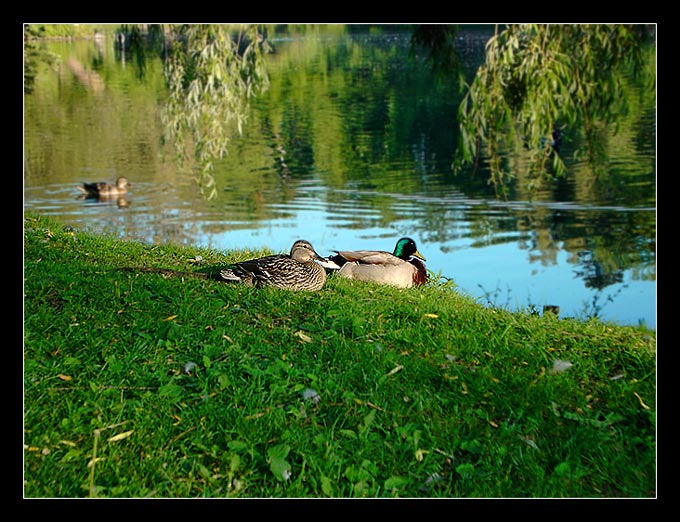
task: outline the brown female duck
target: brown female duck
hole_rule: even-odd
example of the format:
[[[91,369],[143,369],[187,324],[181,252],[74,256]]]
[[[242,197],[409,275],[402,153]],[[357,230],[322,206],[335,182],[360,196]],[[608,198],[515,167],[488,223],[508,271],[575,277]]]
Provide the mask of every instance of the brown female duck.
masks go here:
[[[116,181],[115,185],[106,182],[84,183],[77,187],[78,189],[85,198],[108,198],[120,196],[127,194],[127,189],[133,185],[124,177],[119,177]]]
[[[300,290],[315,291],[322,288],[326,280],[326,273],[323,267],[315,261],[327,261],[318,255],[310,243],[305,240],[298,240],[293,245],[289,254],[277,254],[236,263],[219,273],[222,280],[242,283],[251,286],[268,286],[295,291]]]

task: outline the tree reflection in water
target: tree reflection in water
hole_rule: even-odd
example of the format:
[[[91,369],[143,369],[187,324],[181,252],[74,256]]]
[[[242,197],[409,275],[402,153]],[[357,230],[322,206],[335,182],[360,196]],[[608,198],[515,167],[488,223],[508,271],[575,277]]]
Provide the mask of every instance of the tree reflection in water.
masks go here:
[[[399,31],[337,25],[327,28],[309,25],[298,31],[268,28],[268,39],[276,51],[265,56],[269,88],[250,100],[242,135],[231,134],[227,155],[213,161],[214,196],[210,201],[196,191],[196,183],[174,163],[174,145],[161,142],[165,131],[159,115],[169,100],[160,54],[145,53],[143,69],[134,55],[85,42],[47,42],[44,47],[62,58],[62,67],[34,67],[33,92],[25,97],[25,208],[45,211],[91,230],[113,231],[124,237],[225,248],[264,247],[285,252],[302,227],[319,249],[375,247],[407,234],[423,246],[429,265],[477,296],[479,283],[485,288],[512,286],[513,305],[522,306],[528,301],[520,294],[544,273],[558,271],[571,279],[567,291],[580,301],[591,300],[593,291],[626,299],[626,292],[616,293],[623,284],[649,283],[653,295],[656,275],[655,95],[629,80],[623,87],[639,94],[617,123],[617,132],[608,128],[601,137],[608,160],[607,174],[594,180],[588,162],[572,156],[579,146],[579,134],[565,133],[561,149],[570,174],[531,190],[524,150],[504,151],[503,160],[518,176],[506,199],[497,199],[482,157],[475,173],[453,173],[451,167],[458,137],[457,110],[460,100],[456,80],[434,74],[424,54],[411,51],[409,28]],[[78,205],[71,191],[79,182],[110,180],[123,173],[135,184],[129,207]],[[465,74],[473,74],[482,56],[490,28],[463,29],[455,40]],[[86,73],[95,72],[105,86],[96,93],[86,89],[66,63],[72,55]],[[194,141],[190,133],[185,135],[187,147]],[[564,295],[564,288],[549,292]]]

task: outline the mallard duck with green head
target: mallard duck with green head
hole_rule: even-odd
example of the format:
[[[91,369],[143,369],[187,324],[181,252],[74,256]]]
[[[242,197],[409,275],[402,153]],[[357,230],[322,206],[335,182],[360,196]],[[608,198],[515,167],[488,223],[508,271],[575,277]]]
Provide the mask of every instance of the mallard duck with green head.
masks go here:
[[[393,253],[382,251],[361,250],[355,251],[338,251],[327,259],[332,263],[323,263],[328,268],[338,270],[338,276],[350,279],[374,282],[404,288],[425,284],[428,278],[426,268],[423,261],[427,261],[418,250],[413,239],[405,237],[398,240]]]
[[[289,254],[277,254],[236,263],[225,269],[220,271],[219,275],[222,280],[232,282],[242,283],[248,286],[269,286],[289,290],[298,290],[315,291],[322,288],[326,280],[326,270],[316,261],[328,261],[319,255],[307,240],[298,240],[293,245]]]

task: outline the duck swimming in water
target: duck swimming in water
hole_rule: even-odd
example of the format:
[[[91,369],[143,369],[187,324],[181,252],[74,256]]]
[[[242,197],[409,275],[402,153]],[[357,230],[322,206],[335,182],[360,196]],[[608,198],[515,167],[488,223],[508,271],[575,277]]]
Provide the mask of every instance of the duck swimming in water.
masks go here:
[[[87,183],[83,183],[77,187],[84,198],[101,198],[121,196],[127,193],[127,189],[133,185],[124,177],[119,177],[116,181],[115,185],[105,182]]]

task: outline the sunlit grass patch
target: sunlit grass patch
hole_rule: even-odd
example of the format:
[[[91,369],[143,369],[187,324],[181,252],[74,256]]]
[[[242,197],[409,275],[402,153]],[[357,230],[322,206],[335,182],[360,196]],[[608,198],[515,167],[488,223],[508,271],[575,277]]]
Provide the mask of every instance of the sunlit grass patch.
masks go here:
[[[440,285],[402,290],[330,277],[322,291],[304,294],[236,286],[202,278],[124,271],[119,267],[152,266],[196,273],[246,257],[249,253],[138,244],[84,234],[29,215],[25,224],[24,421],[24,490],[27,497],[363,497],[646,497],[655,495],[655,334],[643,329],[491,309]]]

